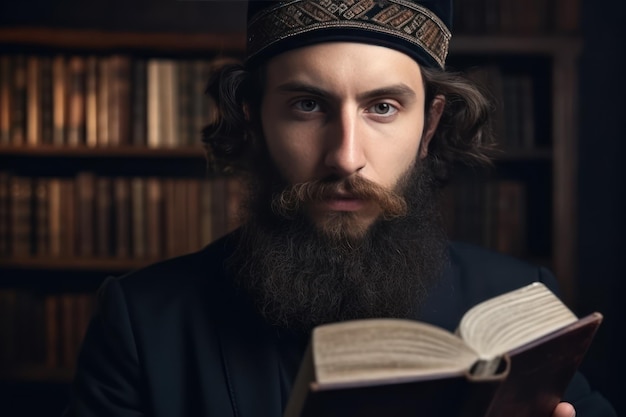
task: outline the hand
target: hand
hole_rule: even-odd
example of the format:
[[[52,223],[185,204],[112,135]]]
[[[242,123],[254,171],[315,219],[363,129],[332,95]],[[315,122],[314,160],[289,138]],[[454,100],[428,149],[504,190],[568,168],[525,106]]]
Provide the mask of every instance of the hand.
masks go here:
[[[554,410],[552,416],[553,417],[575,417],[576,413],[574,408],[572,404],[565,402],[560,402]]]

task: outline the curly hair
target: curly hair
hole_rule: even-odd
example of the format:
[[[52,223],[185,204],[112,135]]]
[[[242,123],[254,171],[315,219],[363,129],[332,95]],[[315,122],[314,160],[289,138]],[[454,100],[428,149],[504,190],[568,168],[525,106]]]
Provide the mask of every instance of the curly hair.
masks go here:
[[[494,145],[490,127],[491,123],[492,106],[486,95],[479,87],[459,73],[448,72],[427,68],[421,68],[425,91],[426,109],[436,96],[441,95],[445,96],[445,107],[436,131],[430,143],[426,160],[432,167],[435,180],[441,184],[445,184],[449,178],[455,164],[474,166],[490,165]],[[255,164],[258,157],[256,138],[260,129],[260,107],[264,91],[265,75],[265,66],[252,71],[237,63],[229,63],[214,71],[210,77],[206,92],[212,100],[216,110],[214,121],[203,129],[202,140],[207,152],[207,156],[213,169],[225,171],[249,171]]]

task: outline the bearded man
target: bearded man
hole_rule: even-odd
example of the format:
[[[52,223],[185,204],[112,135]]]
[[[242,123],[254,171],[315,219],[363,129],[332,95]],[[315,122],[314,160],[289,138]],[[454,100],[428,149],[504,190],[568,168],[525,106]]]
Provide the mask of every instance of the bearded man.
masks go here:
[[[300,0],[286,2],[256,1],[249,4],[248,55],[245,65],[227,65],[214,76],[208,89],[220,109],[217,120],[203,135],[214,164],[235,166],[244,173],[248,189],[243,227],[196,253],[169,260],[106,282],[101,289],[99,307],[88,332],[79,359],[69,416],[281,416],[312,328],[320,324],[359,318],[388,317],[419,319],[453,330],[464,311],[478,302],[537,280],[554,287],[554,279],[546,270],[477,248],[448,242],[442,228],[437,196],[454,163],[474,164],[487,162],[489,105],[476,88],[460,77],[443,71],[449,39],[450,2],[441,0],[419,1]],[[579,416],[615,416],[611,406],[578,375],[552,416],[561,417]]]

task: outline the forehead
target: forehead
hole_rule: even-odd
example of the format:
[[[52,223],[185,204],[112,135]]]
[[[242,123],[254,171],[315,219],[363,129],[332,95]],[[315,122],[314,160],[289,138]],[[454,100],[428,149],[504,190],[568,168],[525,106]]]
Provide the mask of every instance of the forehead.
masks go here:
[[[361,43],[337,42],[319,44],[296,49],[283,53],[269,60],[266,69],[266,86],[269,90],[276,88],[285,83],[297,81],[339,93],[356,93],[393,84],[404,84],[414,90],[416,94],[423,94],[423,89],[421,73],[418,63],[406,54],[389,48]]]

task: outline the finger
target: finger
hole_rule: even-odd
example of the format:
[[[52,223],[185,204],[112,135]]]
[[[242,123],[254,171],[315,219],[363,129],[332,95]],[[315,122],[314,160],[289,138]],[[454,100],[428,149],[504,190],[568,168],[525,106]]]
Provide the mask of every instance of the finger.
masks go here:
[[[562,402],[557,405],[552,415],[552,417],[575,417],[576,413],[574,408],[572,404],[566,402]]]

